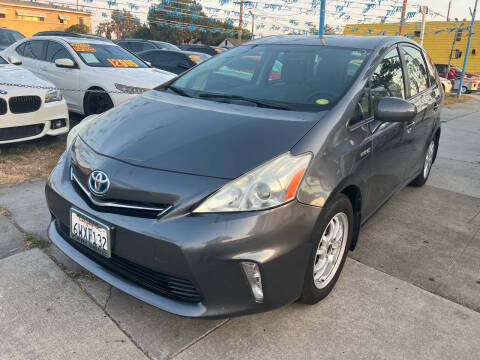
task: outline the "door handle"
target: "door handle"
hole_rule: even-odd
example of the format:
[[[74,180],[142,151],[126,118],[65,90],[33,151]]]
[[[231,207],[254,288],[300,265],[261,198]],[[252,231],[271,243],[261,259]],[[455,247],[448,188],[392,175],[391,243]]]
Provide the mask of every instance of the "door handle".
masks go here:
[[[411,120],[406,123],[406,131],[409,133],[411,133],[413,130],[416,124],[417,123],[413,120]]]

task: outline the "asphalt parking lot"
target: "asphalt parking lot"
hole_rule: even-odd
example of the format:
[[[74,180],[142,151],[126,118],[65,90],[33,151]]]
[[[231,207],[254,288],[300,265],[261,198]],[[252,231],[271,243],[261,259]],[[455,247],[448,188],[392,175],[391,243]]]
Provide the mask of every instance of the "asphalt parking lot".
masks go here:
[[[440,150],[429,181],[424,188],[406,188],[392,198],[362,230],[357,249],[351,253],[337,286],[329,297],[313,307],[295,303],[267,313],[222,320],[200,320],[183,318],[169,314],[128,296],[84,272],[53,247],[26,249],[46,237],[46,228],[50,217],[44,201],[43,190],[45,179],[38,179],[14,186],[0,188],[0,359],[218,359],[448,359],[477,359],[480,352],[480,205],[480,95],[475,95],[474,100],[444,108]]]

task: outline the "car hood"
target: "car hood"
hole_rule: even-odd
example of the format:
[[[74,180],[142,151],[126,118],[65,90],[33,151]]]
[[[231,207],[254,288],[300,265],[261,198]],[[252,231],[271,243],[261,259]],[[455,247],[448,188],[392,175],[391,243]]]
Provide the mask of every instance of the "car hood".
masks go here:
[[[52,83],[46,81],[39,78],[34,74],[30,71],[24,68],[17,65],[7,64],[0,64],[0,82],[4,83],[9,82],[19,84],[25,84],[39,86],[54,87]]]
[[[97,68],[97,70],[102,72],[102,75],[114,79],[116,83],[120,83],[126,85],[143,87],[148,89],[152,89],[160,85],[173,78],[178,75],[169,72],[154,68],[120,68]]]
[[[184,97],[160,91],[151,91],[94,119],[88,126],[81,130],[79,136],[97,153],[139,166],[169,171],[228,179],[233,179],[264,162],[291,149],[316,123],[325,113],[297,112],[269,109],[224,103]]]

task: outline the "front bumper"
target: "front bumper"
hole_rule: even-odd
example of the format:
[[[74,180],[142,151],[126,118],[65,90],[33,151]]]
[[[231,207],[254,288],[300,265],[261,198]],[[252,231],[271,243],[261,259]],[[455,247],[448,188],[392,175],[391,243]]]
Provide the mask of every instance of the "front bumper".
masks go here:
[[[47,202],[53,219],[49,229],[49,238],[69,257],[100,278],[127,293],[159,308],[183,316],[212,318],[266,311],[295,301],[300,296],[311,249],[311,234],[322,209],[305,205],[295,201],[274,209],[258,212],[202,215],[184,214],[155,219],[96,211],[72,186],[61,161],[53,171],[46,186]],[[182,301],[149,289],[98,262],[86,252],[74,245],[66,233],[58,229],[69,227],[69,210],[73,206],[114,228],[114,240],[112,244],[112,256],[141,266],[146,270],[189,281],[198,292],[200,300],[195,302]],[[259,265],[262,277],[264,296],[264,303],[256,303],[241,265],[242,261],[252,261]]]
[[[67,133],[69,130],[69,116],[67,106],[65,100],[48,103],[43,103],[39,110],[33,112],[17,114],[14,114],[9,111],[0,117],[0,133],[2,129],[17,129],[16,135],[12,137],[8,137],[8,140],[3,140],[0,136],[0,144],[11,143],[35,139],[40,138],[47,135],[51,136],[55,136]],[[51,123],[56,120],[65,120],[65,126],[59,127],[61,128],[52,129]],[[23,132],[22,129],[27,129],[32,126],[41,126],[38,131],[28,131]]]

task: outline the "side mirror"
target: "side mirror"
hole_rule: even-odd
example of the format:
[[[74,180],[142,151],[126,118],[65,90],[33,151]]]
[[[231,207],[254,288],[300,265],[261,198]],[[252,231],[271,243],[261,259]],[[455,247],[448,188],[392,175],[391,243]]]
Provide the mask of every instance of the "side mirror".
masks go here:
[[[16,65],[20,65],[22,64],[22,60],[14,56],[10,56],[8,59],[11,64]]]
[[[405,100],[399,98],[391,97],[385,97],[380,99],[377,106],[375,110],[375,119],[385,122],[406,122],[414,119],[417,114],[417,106]]]
[[[75,66],[75,64],[73,60],[66,58],[63,58],[55,60],[55,64],[57,67],[66,68],[74,68]]]

